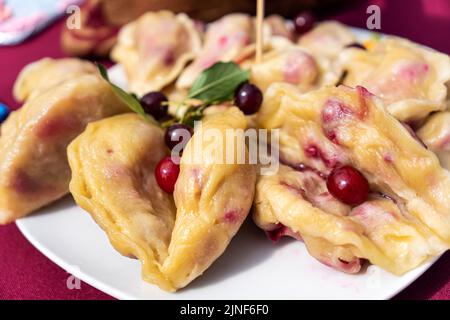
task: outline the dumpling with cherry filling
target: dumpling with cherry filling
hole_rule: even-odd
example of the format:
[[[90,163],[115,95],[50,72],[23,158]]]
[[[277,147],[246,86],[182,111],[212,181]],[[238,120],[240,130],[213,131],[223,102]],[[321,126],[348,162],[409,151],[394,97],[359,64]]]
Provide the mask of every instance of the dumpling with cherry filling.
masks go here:
[[[340,72],[334,66],[332,60],[326,57],[314,55],[306,49],[299,46],[291,45],[279,49],[275,49],[263,55],[261,63],[253,64],[250,68],[250,81],[264,91],[274,82],[285,82],[293,85],[305,92],[324,85],[333,85],[338,81]]]
[[[254,41],[255,25],[253,20],[249,15],[238,13],[227,15],[209,25],[205,35],[203,47],[201,51],[194,60],[181,74],[176,83],[177,88],[182,89],[189,88],[201,72],[211,66],[215,63],[221,61],[225,62],[237,60],[243,55],[245,55],[245,50],[254,51],[250,46]]]
[[[273,84],[267,91],[257,120],[260,127],[272,130],[279,129],[280,160],[284,165],[277,175],[259,178],[256,194],[255,209],[255,221],[268,232],[281,226],[289,229],[288,234],[295,234],[303,238],[309,250],[320,260],[341,270],[348,271],[340,262],[352,265],[351,271],[357,271],[358,259],[365,259],[394,274],[403,274],[448,249],[450,245],[450,173],[441,167],[436,156],[412,136],[404,126],[386,111],[381,100],[362,87],[327,87],[303,94],[291,86],[283,84]],[[329,189],[330,174],[346,165],[364,176],[370,185],[370,192],[361,201],[350,205]]]
[[[70,171],[67,159],[66,149],[69,143],[84,130],[89,122],[129,111],[127,107],[113,92],[110,85],[97,74],[85,74],[63,81],[29,100],[18,110],[13,112],[7,120],[1,125],[0,148],[0,224],[11,222],[55,201],[69,192]]]
[[[401,121],[412,123],[420,122],[432,112],[446,109],[448,105],[448,89],[446,85],[450,80],[450,56],[403,39],[395,37],[387,37],[378,41],[366,51],[356,48],[349,48],[343,51],[339,58],[342,67],[347,73],[343,83],[350,86],[362,85],[383,100],[389,112]]]
[[[113,60],[123,65],[128,79],[129,90],[140,96],[150,91],[157,91],[170,84],[178,77],[188,62],[196,57],[201,49],[201,39],[199,30],[195,27],[194,22],[187,16],[181,13],[176,15],[169,11],[159,11],[157,12],[149,12],[126,25],[120,30],[117,43],[112,50],[111,56]]]
[[[326,21],[319,23],[310,31],[301,36],[298,40],[299,45],[308,49],[314,54],[323,56],[334,59],[339,55],[344,47],[356,41],[356,37],[347,26],[335,21]]]
[[[164,133],[162,129],[134,114],[116,116],[92,124],[69,146],[68,153],[72,174],[70,189],[77,203],[89,213],[107,234],[113,246],[123,255],[137,257],[141,261],[143,279],[167,291],[174,291],[184,287],[200,275],[222,254],[248,214],[253,200],[256,173],[254,165],[236,162],[225,163],[223,156],[228,144],[218,144],[210,135],[225,137],[226,131],[243,130],[247,125],[245,116],[236,108],[231,108],[223,112],[206,117],[201,128],[197,129],[185,148],[180,161],[180,171],[173,196],[161,190],[156,181],[154,173],[157,163],[169,153],[164,143]],[[236,134],[234,139],[235,145],[240,144],[244,147],[236,149],[232,157],[245,159],[247,155],[243,136]]]

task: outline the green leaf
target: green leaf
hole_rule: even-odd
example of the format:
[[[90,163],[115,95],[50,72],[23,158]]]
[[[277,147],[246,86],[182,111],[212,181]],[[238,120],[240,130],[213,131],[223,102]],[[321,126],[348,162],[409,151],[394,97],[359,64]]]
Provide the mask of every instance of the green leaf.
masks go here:
[[[102,77],[109,82],[109,77],[106,69],[105,66],[99,63],[96,63],[97,66]]]
[[[234,92],[239,85],[249,80],[249,72],[241,69],[235,62],[217,62],[209,68],[203,71],[195,81],[189,92],[188,98],[191,98],[203,100],[205,104],[219,103],[225,101],[233,99]]]
[[[114,84],[109,80],[108,74],[106,68],[102,64],[98,63],[96,64],[101,75],[111,86],[114,92],[131,110],[140,115],[145,119],[150,121],[156,124],[158,124],[152,117],[145,113],[145,112],[138,99],[134,94],[130,94],[126,92],[122,89]]]

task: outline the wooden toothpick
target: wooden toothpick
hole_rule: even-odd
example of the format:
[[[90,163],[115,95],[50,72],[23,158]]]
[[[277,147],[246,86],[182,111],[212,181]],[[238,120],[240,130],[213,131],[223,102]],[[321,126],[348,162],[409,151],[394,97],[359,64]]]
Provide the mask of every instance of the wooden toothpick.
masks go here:
[[[264,10],[264,0],[257,0],[257,5],[256,26],[256,63],[260,63],[262,58],[263,42],[263,32]]]

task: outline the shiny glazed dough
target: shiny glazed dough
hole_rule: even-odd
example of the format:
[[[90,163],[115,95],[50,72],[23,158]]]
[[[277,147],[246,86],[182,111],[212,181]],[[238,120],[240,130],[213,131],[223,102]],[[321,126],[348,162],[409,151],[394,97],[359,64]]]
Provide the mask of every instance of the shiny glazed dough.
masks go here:
[[[19,110],[13,112],[7,120],[1,125],[0,148],[0,223],[8,223],[48,204],[61,197],[67,193],[70,177],[70,170],[67,162],[66,147],[81,132],[89,122],[128,111],[127,107],[115,96],[109,84],[97,75],[89,74],[78,76],[60,83],[41,93],[32,99],[28,100]]]
[[[69,159],[73,174],[70,189],[77,203],[91,214],[108,235],[113,246],[123,255],[136,257],[141,260],[143,279],[169,291],[174,291],[185,286],[205,271],[222,253],[247,216],[252,203],[256,177],[255,166],[246,164],[221,164],[216,155],[220,151],[213,142],[206,139],[208,129],[216,129],[224,135],[226,129],[246,129],[246,119],[238,109],[232,108],[222,113],[205,118],[202,128],[196,131],[184,150],[181,160],[180,171],[173,197],[159,189],[154,177],[156,163],[169,152],[164,145],[162,130],[134,115],[122,115],[90,124],[86,131],[75,140],[68,149]],[[246,156],[245,149],[234,156]],[[194,155],[200,156],[199,161],[195,161]],[[198,142],[200,153],[195,149]]]

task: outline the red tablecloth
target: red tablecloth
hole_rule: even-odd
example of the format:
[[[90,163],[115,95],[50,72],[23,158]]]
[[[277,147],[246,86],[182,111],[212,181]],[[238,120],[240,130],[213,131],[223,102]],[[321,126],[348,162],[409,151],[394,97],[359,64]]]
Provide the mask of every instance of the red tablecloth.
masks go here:
[[[70,275],[42,255],[21,235],[14,223],[7,226],[0,227],[0,299],[108,299],[112,298],[82,282],[81,289],[68,290],[66,283],[67,279]],[[340,13],[326,14],[327,18],[331,17],[354,26],[365,27],[367,17],[366,10],[369,2],[381,6],[381,22],[382,32],[404,36],[450,54],[450,43],[449,39],[450,25],[450,0],[412,0],[408,1],[400,0],[365,1],[352,7],[347,8]],[[11,106],[17,107],[11,96],[11,88],[18,73],[25,64],[45,56],[60,57],[64,55],[59,48],[59,33],[64,24],[62,20],[34,38],[19,46],[7,48],[0,48],[0,70],[1,74],[0,93],[0,101],[5,102]],[[429,270],[413,284],[397,296],[398,299],[450,299],[450,252],[448,252]]]

